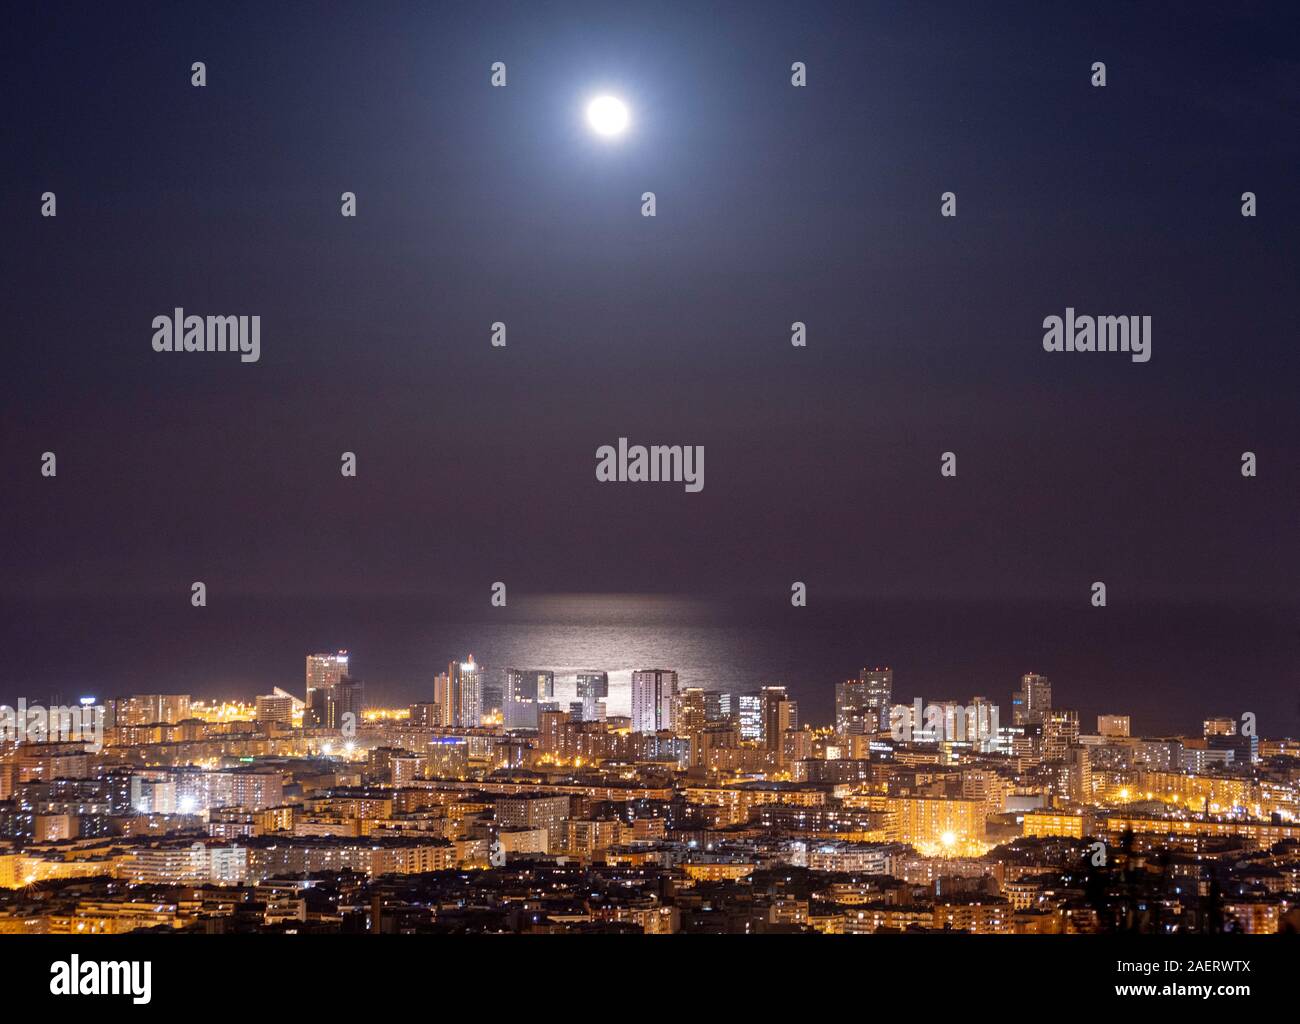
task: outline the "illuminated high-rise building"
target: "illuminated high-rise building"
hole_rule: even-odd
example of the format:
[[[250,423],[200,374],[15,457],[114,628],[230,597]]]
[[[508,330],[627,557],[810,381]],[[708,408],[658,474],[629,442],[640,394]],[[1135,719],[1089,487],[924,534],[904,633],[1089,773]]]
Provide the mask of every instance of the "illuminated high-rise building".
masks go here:
[[[255,702],[255,714],[258,722],[276,722],[287,726],[292,724],[293,716],[293,704],[294,698],[288,694],[257,695]]]
[[[1077,711],[1063,709],[1047,710],[1042,720],[1043,760],[1049,762],[1058,763],[1066,761],[1070,747],[1079,741],[1079,723]]]
[[[349,670],[349,656],[347,650],[341,650],[333,654],[326,653],[310,654],[306,657],[306,677],[304,725],[309,727],[323,725],[324,696],[315,696],[320,691],[331,690]]]
[[[1052,707],[1052,689],[1050,680],[1046,677],[1035,673],[1028,673],[1021,677],[1021,690],[1012,696],[1013,725],[1041,724]]]
[[[865,732],[872,722],[879,723],[888,720],[888,711],[893,691],[892,668],[863,668],[856,679],[849,679],[837,684],[835,692],[835,726],[838,733]]]
[[[894,816],[891,825],[891,839],[903,843],[935,845],[941,848],[969,840],[980,840],[985,834],[985,820],[986,806],[983,800],[945,797],[891,796],[884,801],[886,809]]]
[[[676,698],[673,720],[673,729],[678,735],[690,737],[702,730],[709,724],[707,710],[706,691],[699,687],[688,687],[681,690]]]
[[[760,741],[763,736],[763,708],[761,694],[742,694],[737,697],[737,715],[739,723],[740,739],[748,741]]]
[[[554,675],[553,671],[509,668],[506,671],[506,686],[505,695],[508,700],[540,702],[554,699]]]
[[[442,706],[436,702],[419,702],[409,706],[409,721],[412,727],[424,729],[442,727],[444,723],[442,716]]]
[[[762,713],[762,738],[765,745],[769,750],[780,752],[782,748],[783,737],[786,730],[798,728],[797,702],[789,698],[785,687],[778,685],[762,686],[760,693]]]
[[[706,691],[705,698],[706,714],[710,722],[738,722],[738,706],[737,695],[726,691],[712,691]]]
[[[342,729],[349,723],[354,727],[360,724],[363,708],[363,700],[364,688],[361,680],[344,674],[339,681],[327,694],[324,725],[330,728]]]
[[[1213,736],[1231,736],[1237,733],[1237,720],[1230,716],[1220,716],[1204,719],[1202,736],[1208,737]]]
[[[476,727],[480,725],[483,711],[482,670],[470,654],[464,662],[451,662],[448,667],[444,705],[448,708],[450,719],[448,724],[460,728]]]
[[[554,695],[554,672],[543,670],[508,668],[505,673],[504,705],[503,710],[504,724],[507,729],[538,729],[539,706],[544,702],[551,700]]]
[[[859,671],[858,681],[863,689],[866,707],[876,711],[878,715],[891,705],[893,693],[893,677],[891,667],[870,669],[864,668]]]
[[[865,707],[865,701],[860,693],[860,683],[855,679],[848,679],[836,684],[835,691],[835,729],[837,733],[844,733],[849,731],[850,720],[859,719],[859,709]]]
[[[581,671],[576,675],[576,695],[582,707],[582,718],[586,721],[599,720],[598,703],[608,697],[608,676],[607,672],[591,671]]]
[[[1207,750],[1231,752],[1231,760],[1238,764],[1246,764],[1256,762],[1259,756],[1258,739],[1253,730],[1249,730],[1239,733],[1237,719],[1230,716],[1217,716],[1203,720],[1203,735]]]
[[[609,692],[608,672],[585,670],[576,673],[576,682],[577,694],[580,699],[589,694],[594,698],[599,699],[608,698]],[[547,694],[548,698],[553,695],[553,685],[552,692]]]
[[[674,698],[677,694],[678,677],[676,671],[659,669],[648,669],[632,672],[631,707],[632,731],[650,733],[672,728]]]
[[[433,691],[433,704],[436,709],[436,713],[433,717],[437,726],[448,727],[452,725],[452,701],[450,676],[445,671],[435,676]]]
[[[479,665],[480,720],[485,723],[490,720],[500,724],[504,719],[504,711],[507,698],[508,686],[505,669]]]

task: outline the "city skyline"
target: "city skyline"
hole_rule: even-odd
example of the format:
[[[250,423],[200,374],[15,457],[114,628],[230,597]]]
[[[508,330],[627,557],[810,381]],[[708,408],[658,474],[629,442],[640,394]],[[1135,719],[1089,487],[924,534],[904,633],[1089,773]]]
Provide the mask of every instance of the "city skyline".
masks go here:
[[[47,606],[35,622],[0,616],[0,636],[10,653],[8,678],[0,681],[0,699],[66,697],[127,690],[150,678],[201,696],[266,693],[278,686],[300,694],[303,649],[335,649],[342,642],[363,655],[362,675],[372,700],[405,703],[420,697],[456,650],[497,665],[608,669],[622,686],[634,668],[671,662],[684,684],[744,690],[779,677],[818,719],[833,715],[833,684],[873,659],[906,666],[907,683],[923,693],[1008,692],[1009,682],[1035,666],[1052,666],[1052,675],[1077,693],[1075,704],[1088,716],[1122,700],[1142,728],[1193,729],[1191,706],[1221,706],[1225,692],[1280,734],[1300,734],[1300,703],[1293,680],[1300,662],[1300,640],[1288,611],[1253,606],[1144,605],[1140,612],[1027,602],[1007,605],[836,601],[812,589],[809,607],[795,610],[780,600],[713,601],[663,596],[597,595],[558,597],[512,594],[510,606],[467,614],[460,601],[326,602],[225,601],[198,610],[173,600],[118,602],[80,612],[63,602]],[[46,648],[31,641],[70,629],[78,642]],[[154,642],[157,636],[182,637],[190,652],[178,660],[172,647]],[[82,617],[99,619],[111,640],[100,642]]]
[[[410,704],[432,710],[421,714],[424,725],[457,729],[499,727],[508,732],[536,732],[541,711],[562,712],[579,721],[625,720],[632,732],[672,731],[677,724],[677,699],[689,692],[706,696],[712,709],[727,708],[726,717],[738,718],[740,697],[762,700],[769,690],[790,703],[791,722],[798,722],[798,700],[786,697],[787,687],[777,678],[741,690],[682,683],[675,668],[626,669],[626,684],[611,683],[610,670],[487,664],[470,653],[450,660],[434,677],[429,692]],[[895,686],[893,667],[867,664],[855,675],[833,684],[833,716],[827,721],[804,715],[803,728],[829,729],[837,734],[868,733],[890,729],[890,712],[915,708],[992,708],[1005,727],[1043,726],[1051,712],[1063,709],[1060,699],[1067,691],[1036,670],[1021,674],[1004,702],[989,698],[1000,691],[987,688],[952,695]],[[255,706],[259,713],[265,705],[268,719],[289,721],[281,702],[292,701],[293,719],[298,725],[339,730],[338,714],[351,713],[357,720],[365,710],[389,717],[393,708],[363,700],[364,680],[349,673],[351,652],[343,649],[305,654],[306,668],[302,699],[278,687],[247,700],[228,693],[221,696],[221,704]],[[1131,735],[1133,716],[1120,706],[1096,714],[1097,735]],[[1248,720],[1254,736],[1258,717],[1251,711],[1239,715],[1211,709],[1199,716],[1206,729],[1212,721],[1235,736],[1238,725]],[[346,689],[353,684],[341,709],[322,716],[311,698],[314,692]],[[158,694],[147,699],[155,709],[172,700],[189,709],[192,694]],[[98,697],[80,696],[80,706],[98,706]],[[1065,708],[1075,721],[1074,740],[1078,737],[1079,710]],[[1177,736],[1177,729],[1156,730],[1147,734]],[[22,697],[23,702],[36,706],[40,698]],[[180,721],[174,714],[158,721]],[[919,727],[919,717],[913,716],[911,727]],[[762,731],[771,728],[764,717]]]
[[[1135,731],[1123,708],[1113,708],[1088,731],[1049,675],[1022,673],[1005,722],[989,696],[902,702],[892,666],[874,665],[835,685],[835,721],[810,723],[783,686],[771,681],[750,695],[683,687],[669,668],[636,671],[629,715],[610,712],[604,672],[583,670],[582,699],[565,704],[549,669],[502,669],[497,679],[471,655],[451,659],[429,699],[401,709],[362,705],[350,650],[305,654],[301,699],[279,690],[248,703],[151,692],[83,704],[93,723],[93,742],[58,708],[0,709],[0,933],[64,928],[63,892],[103,891],[98,901],[71,913],[76,930],[109,933],[159,926],[245,931],[568,931],[573,914],[599,930],[662,933],[723,930],[842,933],[962,931],[975,934],[1300,932],[1300,904],[1289,894],[1300,877],[1300,741],[1259,732],[1253,715],[1206,714],[1197,735],[1149,736]],[[426,902],[379,902],[349,920],[340,901],[348,887],[406,885],[412,893],[491,892],[530,877],[539,896],[572,885],[604,887],[633,866],[635,878],[676,879],[672,897],[645,894],[606,917],[558,903],[555,916],[431,911]],[[220,909],[181,912],[163,893],[178,885],[246,892],[255,918]],[[502,697],[537,708],[528,726],[509,727],[510,710],[488,705]],[[1171,857],[1205,880],[1185,895]],[[114,877],[155,904],[116,900]],[[759,884],[772,886],[761,919],[752,918]],[[706,892],[703,917],[689,893]]]

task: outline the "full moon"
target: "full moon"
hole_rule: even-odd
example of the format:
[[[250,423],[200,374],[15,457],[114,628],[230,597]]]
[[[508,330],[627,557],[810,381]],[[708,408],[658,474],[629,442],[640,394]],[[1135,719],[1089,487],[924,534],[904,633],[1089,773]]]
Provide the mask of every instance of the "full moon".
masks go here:
[[[586,110],[588,122],[593,130],[602,136],[615,136],[620,134],[626,129],[628,122],[628,111],[623,102],[613,96],[601,96],[592,100],[588,105]]]

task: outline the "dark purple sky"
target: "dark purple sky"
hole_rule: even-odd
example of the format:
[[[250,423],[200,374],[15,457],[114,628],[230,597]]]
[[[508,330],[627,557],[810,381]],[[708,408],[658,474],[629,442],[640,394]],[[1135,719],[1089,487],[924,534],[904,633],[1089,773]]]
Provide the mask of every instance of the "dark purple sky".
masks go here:
[[[1294,5],[1012,4],[1000,16],[967,4],[776,4],[251,4],[110,11],[91,4],[9,13],[3,38],[6,158],[1,164],[6,342],[1,388],[6,625],[30,676],[60,648],[105,649],[114,625],[85,620],[77,636],[35,639],[22,610],[30,599],[188,597],[190,580],[206,580],[212,599],[433,595],[478,614],[495,579],[519,593],[662,591],[780,601],[795,578],[819,594],[871,599],[1040,600],[1087,613],[1088,584],[1105,579],[1114,616],[1175,599],[1288,621],[1300,562],[1297,518],[1300,98]],[[150,321],[174,308],[262,316],[262,360],[152,352]],[[706,488],[597,484],[594,451],[618,438],[706,447]],[[1069,305],[1089,314],[1151,314],[1154,358],[1043,352],[1041,321]],[[583,100],[606,89],[629,101],[634,129],[615,146],[593,139],[580,119]],[[163,658],[192,658],[192,641],[159,632]],[[338,475],[341,451],[359,453],[358,479]],[[809,88],[790,88],[790,61],[808,63]],[[1259,478],[1239,476],[1241,451],[1258,452]],[[488,87],[492,61],[508,62],[508,88]],[[789,346],[791,321],[809,323],[809,347]],[[957,452],[958,478],[940,479],[939,454]],[[939,194],[957,192],[959,217],[939,217]],[[359,217],[339,217],[341,191],[358,194]],[[38,475],[43,450],[58,453],[57,480]],[[488,326],[506,321],[509,346],[490,348]],[[58,218],[38,216],[43,191],[58,193]],[[189,86],[191,61],[207,62],[208,87]],[[1239,216],[1244,190],[1259,194],[1259,217]],[[1089,87],[1092,61],[1107,62],[1108,87]],[[638,216],[644,190],[657,192],[658,217]]]

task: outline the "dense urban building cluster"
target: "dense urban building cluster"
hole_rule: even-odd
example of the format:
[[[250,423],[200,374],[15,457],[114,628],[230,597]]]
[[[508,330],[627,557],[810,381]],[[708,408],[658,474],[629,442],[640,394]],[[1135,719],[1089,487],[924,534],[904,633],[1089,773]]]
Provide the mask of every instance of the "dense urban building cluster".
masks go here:
[[[467,656],[436,676],[428,700],[402,708],[368,707],[346,651],[307,656],[304,697],[281,690],[244,702],[210,703],[171,693],[82,701],[97,715],[101,741],[19,738],[0,745],[0,933],[90,934],[179,929],[207,932],[842,933],[961,931],[975,934],[1300,931],[1300,742],[1257,737],[1252,716],[1207,718],[1199,736],[1134,736],[1121,708],[1085,732],[1077,712],[1057,706],[1049,678],[1025,674],[1004,721],[992,698],[896,704],[892,669],[871,667],[834,687],[834,721],[812,726],[780,684],[741,694],[681,686],[671,669],[632,672],[625,716],[612,714],[608,673],[484,667]]]

